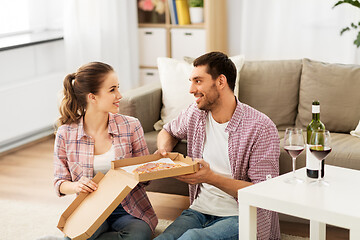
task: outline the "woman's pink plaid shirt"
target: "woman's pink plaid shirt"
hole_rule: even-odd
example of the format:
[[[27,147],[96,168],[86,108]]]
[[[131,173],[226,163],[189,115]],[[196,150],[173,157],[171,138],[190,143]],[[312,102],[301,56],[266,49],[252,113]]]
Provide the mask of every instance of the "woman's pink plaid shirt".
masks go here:
[[[81,119],[78,124],[63,125],[59,127],[56,136],[54,148],[54,183],[56,192],[59,196],[63,196],[59,190],[60,184],[65,181],[77,181],[83,176],[92,179],[94,172],[93,168],[94,154],[94,140],[85,133],[83,125],[83,119]],[[112,143],[115,149],[115,160],[140,156],[148,155],[149,153],[144,137],[144,132],[138,119],[131,117],[118,114],[113,114],[109,113],[108,133],[112,136]],[[125,210],[132,215],[147,222],[153,231],[158,223],[158,220],[144,189],[144,184],[139,183],[121,203]]]

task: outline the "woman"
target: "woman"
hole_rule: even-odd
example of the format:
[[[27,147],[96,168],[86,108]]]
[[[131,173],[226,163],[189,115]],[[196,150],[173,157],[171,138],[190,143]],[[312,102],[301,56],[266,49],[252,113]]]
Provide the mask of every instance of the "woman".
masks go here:
[[[54,184],[58,196],[83,192],[92,192],[97,190],[97,184],[91,180],[98,171],[105,173],[110,169],[111,161],[126,158],[140,156],[149,154],[140,122],[135,118],[118,114],[119,101],[122,97],[118,90],[119,85],[117,77],[112,67],[100,62],[92,62],[79,68],[76,73],[68,74],[64,80],[64,97],[60,106],[59,127],[57,131],[54,149]],[[150,239],[158,220],[144,189],[144,184],[139,183],[89,239]]]

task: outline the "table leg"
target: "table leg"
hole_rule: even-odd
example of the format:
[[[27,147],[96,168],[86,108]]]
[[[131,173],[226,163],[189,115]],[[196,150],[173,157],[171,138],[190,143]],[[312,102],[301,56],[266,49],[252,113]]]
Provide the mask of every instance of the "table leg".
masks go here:
[[[351,240],[355,240],[360,239],[360,229],[356,228],[358,229],[353,228],[351,229],[350,230],[350,234],[349,239]]]
[[[326,238],[326,224],[321,222],[310,220],[310,240],[325,240]]]
[[[257,228],[257,208],[246,204],[239,203],[239,239],[241,239],[256,240]]]

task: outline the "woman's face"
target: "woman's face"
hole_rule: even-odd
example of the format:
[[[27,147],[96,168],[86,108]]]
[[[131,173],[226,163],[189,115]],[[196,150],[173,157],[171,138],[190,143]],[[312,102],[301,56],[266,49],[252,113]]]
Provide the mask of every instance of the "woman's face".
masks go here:
[[[119,84],[118,79],[115,72],[110,72],[105,78],[99,91],[95,96],[96,102],[95,100],[96,107],[99,111],[108,113],[109,112],[114,113],[112,114],[118,113],[119,106],[119,102],[122,97],[119,91]]]

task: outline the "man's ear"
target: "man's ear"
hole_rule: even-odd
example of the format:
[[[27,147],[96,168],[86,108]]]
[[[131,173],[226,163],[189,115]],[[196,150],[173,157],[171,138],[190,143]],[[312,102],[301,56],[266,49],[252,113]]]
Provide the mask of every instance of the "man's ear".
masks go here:
[[[220,89],[223,89],[227,84],[227,79],[225,75],[224,74],[220,74],[217,80],[217,84]]]

